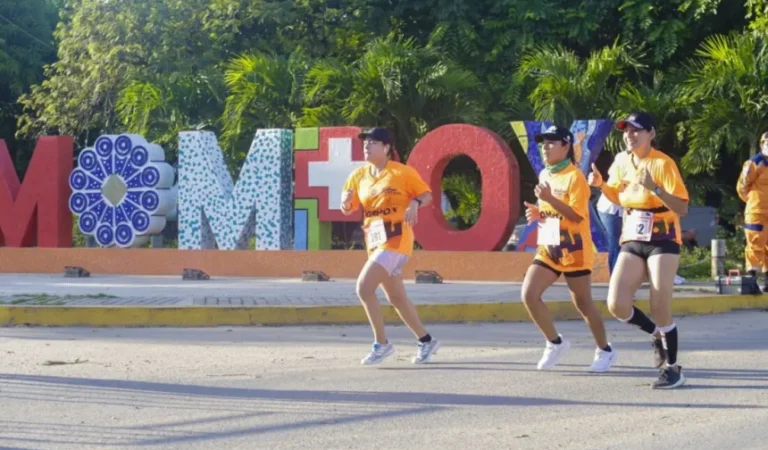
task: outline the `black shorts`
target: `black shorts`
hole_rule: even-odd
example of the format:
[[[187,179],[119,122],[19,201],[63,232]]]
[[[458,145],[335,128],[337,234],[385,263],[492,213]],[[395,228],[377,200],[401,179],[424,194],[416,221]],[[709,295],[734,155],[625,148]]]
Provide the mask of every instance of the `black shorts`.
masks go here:
[[[673,241],[669,240],[664,240],[660,241],[645,242],[641,241],[628,241],[621,245],[620,252],[626,252],[637,256],[645,260],[647,260],[650,256],[662,254],[672,254],[676,255],[680,254],[680,245]]]
[[[535,265],[546,268],[554,273],[559,277],[562,273],[566,278],[575,278],[590,275],[593,271],[586,269],[581,270],[566,272],[562,272],[557,270],[540,260],[534,259],[531,265]]]

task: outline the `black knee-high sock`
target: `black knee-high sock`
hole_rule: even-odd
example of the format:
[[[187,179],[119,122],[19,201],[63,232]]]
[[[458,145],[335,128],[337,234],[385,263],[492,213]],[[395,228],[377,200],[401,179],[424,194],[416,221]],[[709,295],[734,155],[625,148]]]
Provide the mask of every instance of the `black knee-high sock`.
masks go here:
[[[630,324],[634,325],[638,327],[645,332],[649,334],[653,334],[656,332],[657,328],[654,322],[646,315],[642,311],[637,308],[633,306],[633,315],[626,322]]]
[[[671,366],[675,365],[677,361],[678,345],[678,331],[674,323],[672,326],[674,328],[668,331],[662,331],[662,341],[664,346],[667,351],[667,364]]]

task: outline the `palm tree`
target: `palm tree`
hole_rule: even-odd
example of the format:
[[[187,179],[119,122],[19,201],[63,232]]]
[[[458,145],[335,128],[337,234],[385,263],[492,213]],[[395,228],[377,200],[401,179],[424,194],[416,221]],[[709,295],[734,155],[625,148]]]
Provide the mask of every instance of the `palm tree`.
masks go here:
[[[394,131],[398,139],[396,146],[405,159],[405,149],[410,149],[418,139],[432,129],[444,124],[457,122],[480,123],[484,114],[479,100],[481,84],[472,72],[459,67],[435,49],[420,46],[412,39],[387,38],[376,40],[369,44],[364,54],[351,65],[339,60],[325,60],[314,65],[307,75],[304,91],[305,102],[301,124],[309,127],[341,123],[348,124],[387,126]]]
[[[516,75],[519,80],[530,84],[528,99],[532,104],[535,118],[566,125],[578,119],[607,117],[614,108],[615,101],[630,72],[639,72],[644,66],[640,62],[641,52],[630,49],[627,45],[616,42],[613,45],[597,50],[584,59],[560,45],[546,45],[535,47],[524,54]]]
[[[178,143],[178,133],[184,130],[208,128],[214,126],[224,106],[223,95],[224,91],[223,80],[216,70],[212,68],[194,73],[175,73],[156,76],[149,79],[133,79],[119,91],[116,103],[116,114],[126,131],[143,135],[152,141],[163,145],[166,150],[175,151]]]
[[[250,139],[257,128],[291,128],[296,124],[301,110],[302,98],[301,86],[305,75],[309,67],[309,60],[301,49],[297,49],[287,57],[282,57],[260,53],[241,55],[230,60],[226,67],[225,80],[228,91],[225,110],[221,118],[223,129],[222,141],[225,146],[231,146],[245,139]]]
[[[691,118],[684,125],[684,131],[689,140],[689,150],[682,160],[682,167],[691,173],[713,173],[723,158],[721,151],[742,162],[757,151],[759,134],[768,130],[768,49],[764,36],[756,33],[742,33],[725,36],[717,35],[706,39],[696,53],[696,57],[687,64],[688,77],[680,89],[679,97],[691,110]]]
[[[481,213],[482,197],[479,174],[461,173],[456,173],[445,177],[442,181],[442,189],[448,194],[456,199],[457,204],[457,208],[448,212],[446,215],[447,220],[453,217],[460,219],[460,229],[468,228],[476,223]]]

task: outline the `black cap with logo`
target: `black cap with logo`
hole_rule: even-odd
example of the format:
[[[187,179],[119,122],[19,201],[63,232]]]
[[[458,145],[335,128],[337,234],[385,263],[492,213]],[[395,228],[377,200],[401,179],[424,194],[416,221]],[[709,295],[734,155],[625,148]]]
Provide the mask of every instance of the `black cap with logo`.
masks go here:
[[[551,140],[555,141],[558,140],[573,144],[574,140],[573,134],[566,128],[553,125],[548,128],[545,132],[535,135],[534,138],[535,142],[540,143],[546,140]]]
[[[391,144],[392,140],[391,135],[387,129],[383,128],[375,127],[377,128],[372,128],[359,134],[358,137],[361,140],[370,140],[377,141],[381,142],[385,144]]]
[[[643,112],[638,112],[630,115],[626,119],[619,121],[616,125],[619,130],[624,130],[628,124],[638,129],[649,131],[655,130],[656,126],[655,120],[650,114]]]

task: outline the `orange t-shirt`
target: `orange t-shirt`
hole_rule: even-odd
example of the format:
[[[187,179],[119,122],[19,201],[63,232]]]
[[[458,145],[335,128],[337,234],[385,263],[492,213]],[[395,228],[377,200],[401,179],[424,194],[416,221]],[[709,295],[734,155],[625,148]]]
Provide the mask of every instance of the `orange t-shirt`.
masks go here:
[[[666,207],[659,197],[635,181],[641,169],[646,168],[649,172],[654,182],[668,193],[683,200],[688,201],[689,195],[676,163],[667,154],[652,148],[648,155],[634,164],[632,155],[616,161],[610,169],[611,175],[607,182],[608,186],[617,192],[619,204],[624,208],[624,222],[627,223],[627,215],[631,213],[631,209],[644,210],[652,210]],[[668,208],[666,211],[653,213],[650,241],[670,240],[682,245],[682,235],[679,216]],[[620,244],[630,240],[625,235],[627,231],[626,226],[622,231]]]
[[[765,221],[765,217],[768,216],[768,160],[762,154],[758,154],[744,163],[737,185],[737,192],[740,198],[746,203],[745,214],[745,220],[746,224],[759,224]]]
[[[559,218],[559,225],[560,245],[539,245],[535,257],[554,269],[563,272],[569,272],[593,269],[594,259],[594,249],[591,236],[589,208],[590,190],[587,180],[581,171],[575,165],[571,164],[564,169],[556,173],[551,173],[545,169],[539,174],[539,182],[548,182],[554,196],[573,209],[583,220],[577,223],[566,219],[548,203],[540,200],[538,207],[545,222],[549,218]]]
[[[369,254],[378,248],[411,256],[414,243],[414,236],[413,229],[404,222],[406,210],[413,199],[431,190],[414,168],[398,162],[389,161],[379,175],[374,177],[371,173],[371,165],[367,164],[355,170],[348,178],[342,190],[353,190],[352,211],[362,206],[364,213],[363,230],[367,232],[368,228],[377,220],[382,220],[386,228],[394,232],[383,244],[373,248],[367,244]]]

